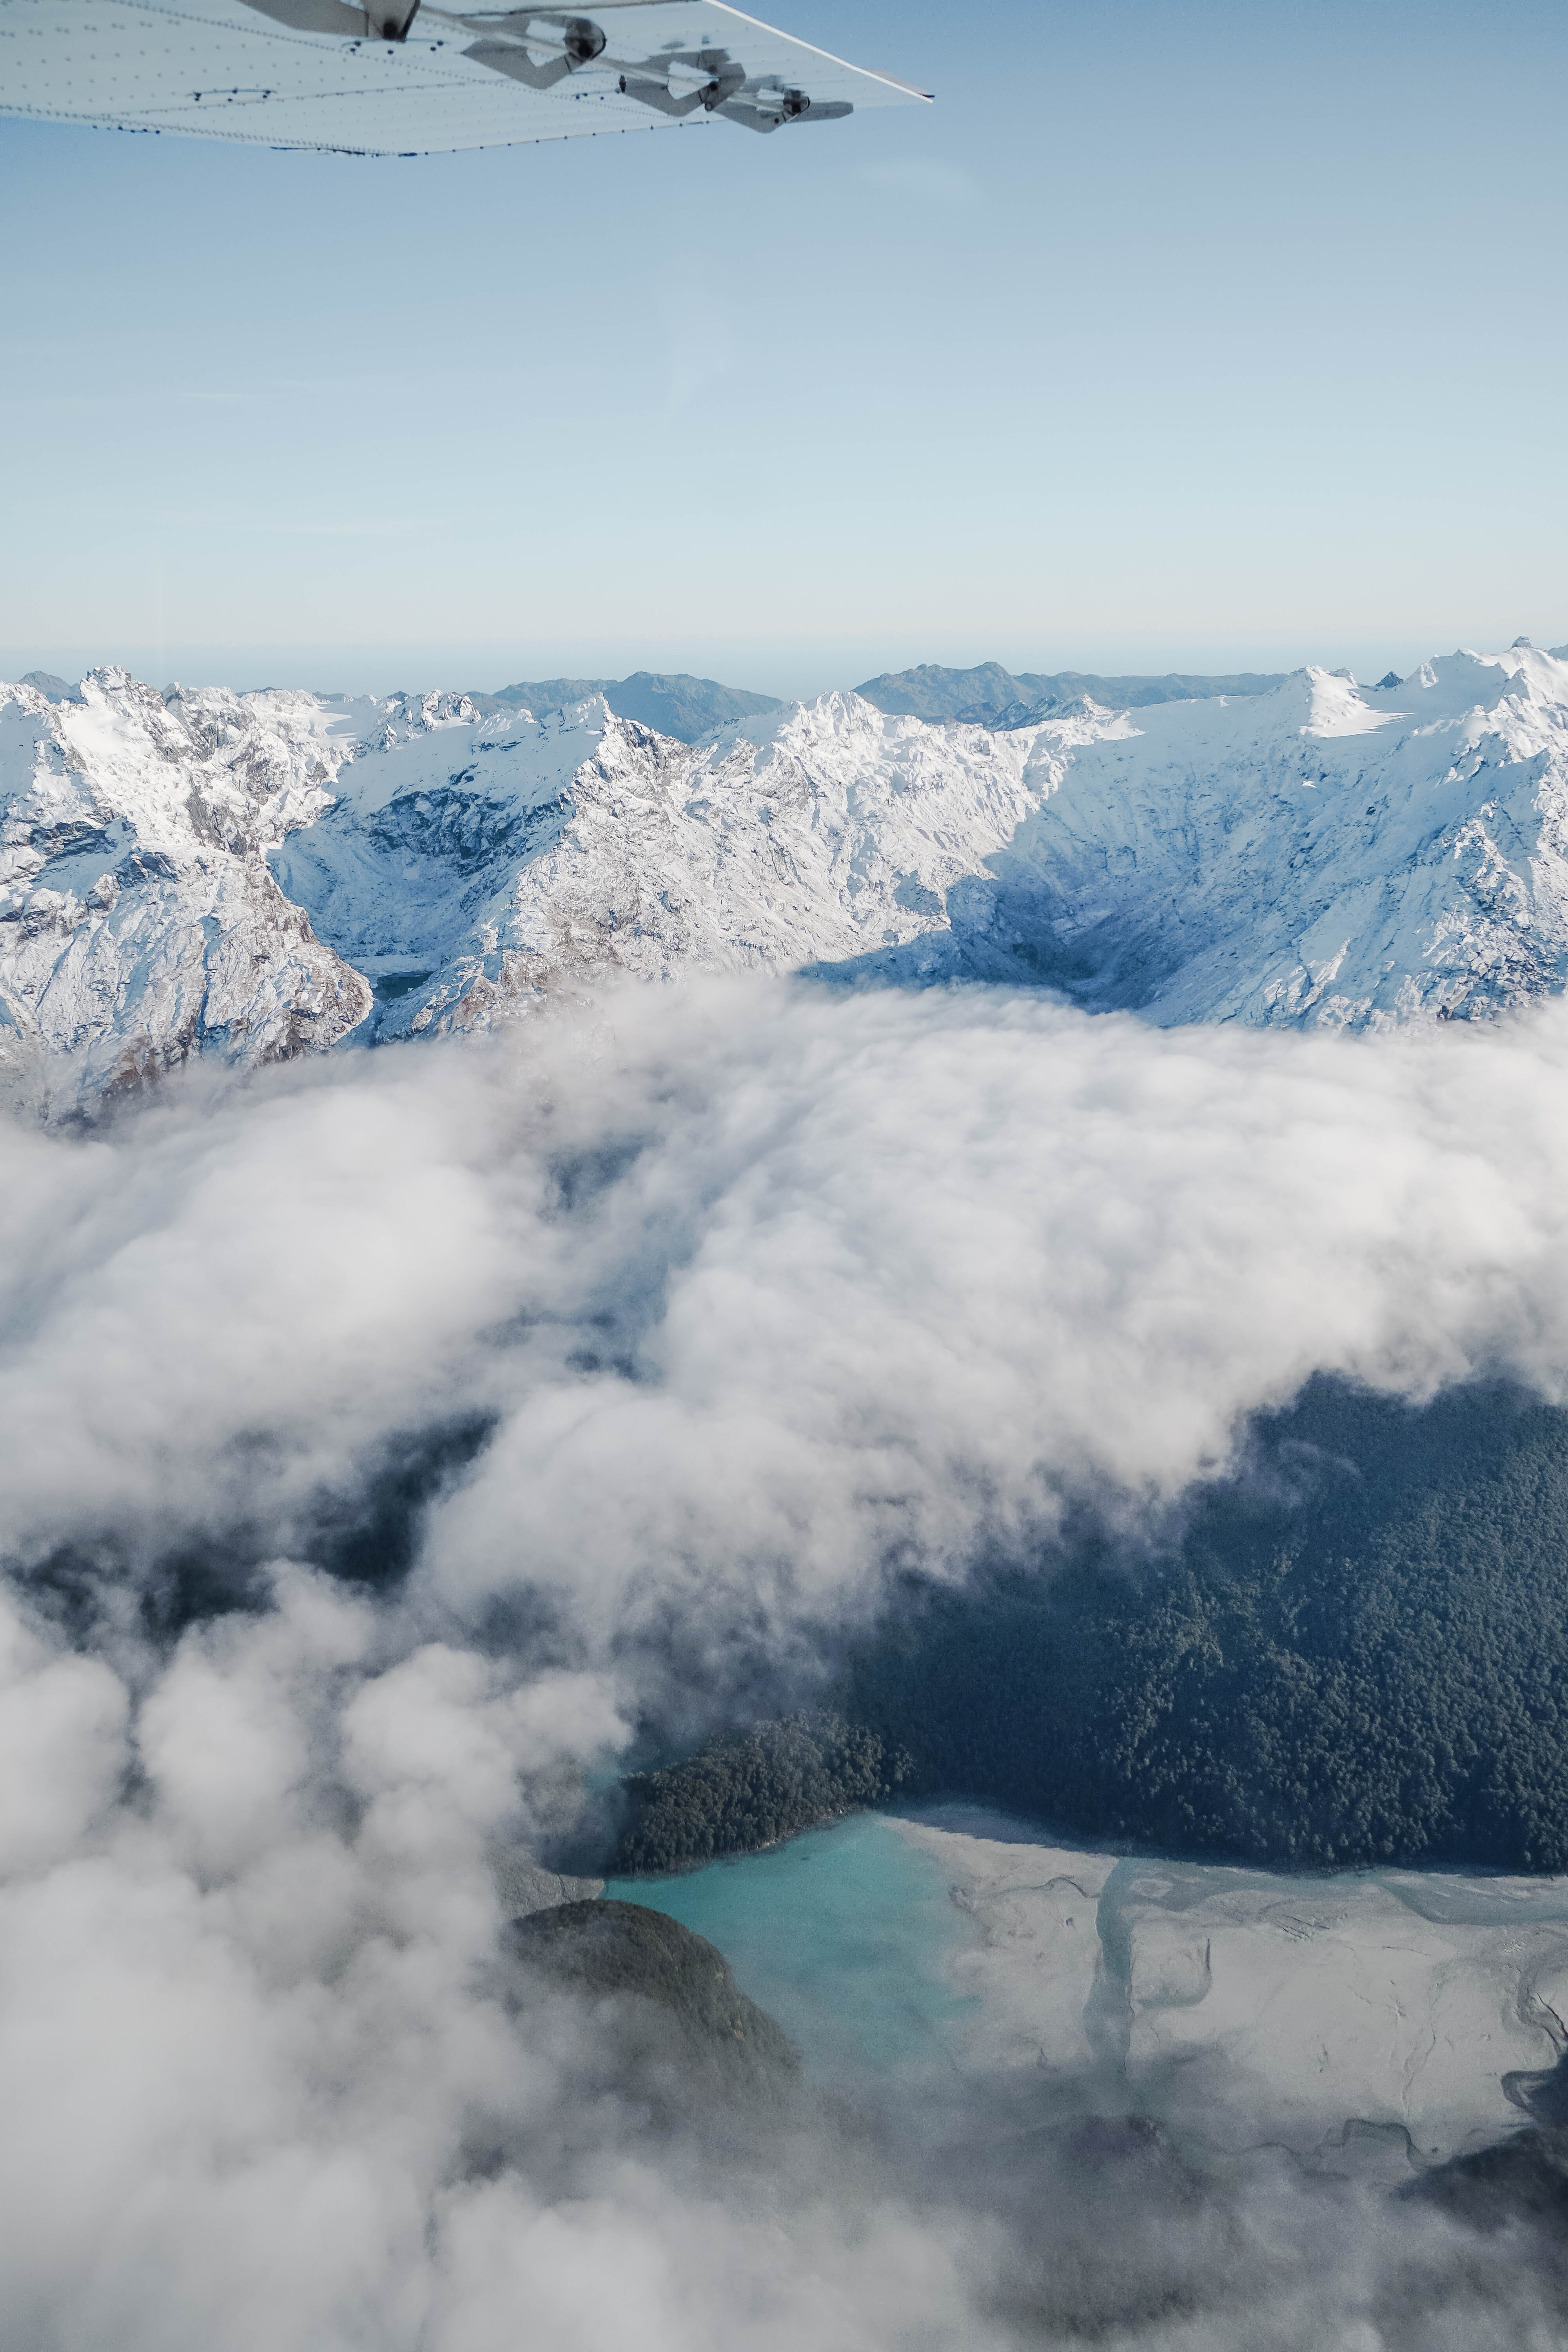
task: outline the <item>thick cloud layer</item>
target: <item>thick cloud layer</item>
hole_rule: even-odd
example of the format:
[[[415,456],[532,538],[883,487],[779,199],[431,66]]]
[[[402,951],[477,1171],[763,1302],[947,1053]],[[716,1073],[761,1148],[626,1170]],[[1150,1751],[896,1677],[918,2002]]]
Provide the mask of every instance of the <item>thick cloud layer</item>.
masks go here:
[[[817,2163],[718,2172],[697,2147],[654,2140],[601,2077],[580,2022],[507,1991],[485,1849],[554,1819],[559,1775],[624,1748],[659,1645],[718,1676],[866,1609],[901,1563],[959,1576],[982,1548],[1048,1533],[1066,1499],[1093,1494],[1136,1518],[1225,1454],[1242,1415],[1325,1367],[1413,1394],[1487,1369],[1562,1393],[1568,1372],[1568,1018],[1372,1042],[1193,1031],[1162,1034],[993,995],[837,1000],[771,987],[616,998],[468,1050],[368,1055],[221,1092],[199,1081],[92,1137],[0,1132],[10,1241],[0,1298],[0,1414],[9,1440],[0,1717],[0,2277],[6,2341],[77,2351],[502,2347],[974,2346],[1074,2332],[1070,2250],[1039,2253],[1037,2216],[952,2186],[974,2168]],[[1392,2239],[1272,2184],[1238,2194],[1199,2244],[1153,2200],[1145,2234],[1120,2220],[1140,2341],[1375,2343],[1388,2279],[1435,2221]],[[418,1433],[480,1416],[494,1433],[431,1515],[423,1558],[396,1591],[350,1591],[308,1563],[313,1528]],[[159,1558],[191,1545],[270,1562],[247,1612],[157,1637],[128,1597]],[[1426,2342],[1523,2341],[1535,2307],[1527,2280],[1489,2337],[1464,2298],[1426,2315]]]
[[[604,1736],[572,1689],[506,1690],[477,1657],[428,1644],[378,1667],[375,1612],[300,1571],[281,1572],[271,1613],[190,1633],[142,1700],[134,1796],[117,1785],[130,1759],[125,1687],[103,1664],[53,1656],[6,1612],[6,1718],[26,1737],[28,1773],[7,1779],[0,1928],[0,2074],[6,2121],[0,2168],[0,2324],[7,2345],[275,2352],[326,2346],[496,2347],[519,2340],[565,2346],[781,2345],[804,2320],[825,2345],[860,2347],[911,2302],[963,2318],[960,2238],[918,2249],[889,2211],[863,2243],[825,2224],[822,2264],[799,2254],[756,2197],[721,2206],[714,2186],[653,2165],[604,2085],[585,2116],[573,2112],[593,2055],[563,2004],[517,2016],[495,1965],[496,1906],[480,1854],[489,1829],[518,1826],[514,1773],[575,1736]],[[877,2230],[895,2231],[913,2275],[878,2257]]]
[[[88,1141],[8,1129],[0,1139],[13,1248],[5,1265],[0,1406],[15,1448],[0,1541],[21,1555],[109,1534],[142,1550],[244,1524],[281,1548],[313,1496],[353,1481],[387,1440],[476,1410],[499,1415],[498,1434],[434,1528],[425,1580],[445,1604],[470,1611],[525,1584],[549,1591],[591,1639],[659,1604],[768,1611],[841,1604],[898,1557],[960,1569],[980,1540],[1049,1525],[1064,1494],[1108,1486],[1130,1504],[1173,1492],[1226,1451],[1237,1416],[1326,1368],[1415,1392],[1491,1365],[1557,1390],[1568,1367],[1567,1017],[1556,1008],[1519,1027],[1362,1041],[1146,1028],[983,992],[834,1001],[780,987],[626,994],[468,1051],[364,1055],[219,1097],[194,1086]]]
[[[1133,2138],[1118,2161],[1114,2125],[1083,2156],[1050,2086],[968,2105],[958,2085],[891,2107],[881,2133],[810,2123],[761,2143],[654,2128],[605,2070],[600,2021],[507,1979],[481,1845],[490,1829],[519,1827],[513,1773],[570,1740],[605,1736],[581,1687],[509,1688],[504,1672],[447,1645],[400,1642],[377,1606],[284,1569],[268,1612],[192,1631],[134,1694],[103,1662],[70,1657],[5,1609],[4,1717],[26,1734],[28,1773],[6,1778],[0,1926],[0,2333],[25,2352],[507,2352],[521,2341],[553,2352],[998,2352],[1015,2344],[1106,2341],[1179,2352],[1260,2346],[1407,2352],[1563,2344],[1549,2277],[1514,2233],[1490,2243],[1426,2213],[1393,2211],[1362,2192],[1300,2180],[1278,2150],[1224,2166],[1205,2188]]]

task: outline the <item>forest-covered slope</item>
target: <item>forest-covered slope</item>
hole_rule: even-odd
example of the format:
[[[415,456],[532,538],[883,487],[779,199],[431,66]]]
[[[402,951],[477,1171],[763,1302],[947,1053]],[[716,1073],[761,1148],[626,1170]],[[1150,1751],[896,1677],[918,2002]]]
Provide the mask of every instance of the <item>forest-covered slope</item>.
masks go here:
[[[683,1763],[631,1776],[625,1784],[628,1811],[613,1858],[617,1874],[655,1874],[773,1843],[841,1813],[886,1801],[910,1778],[913,1759],[897,1740],[826,1715],[801,1715],[740,1731],[720,1732]]]
[[[909,1742],[922,1783],[984,1793],[1091,1835],[1303,1864],[1443,1860],[1542,1872],[1568,1868],[1568,1414],[1500,1389],[1458,1390],[1420,1412],[1324,1381],[1259,1429],[1248,1477],[1199,1494],[1180,1540],[1154,1562],[1124,1562],[1091,1543],[1052,1573],[1001,1577],[982,1595],[928,1595],[855,1666],[852,1706],[857,1717]]]
[[[1090,1534],[1056,1558],[999,1571],[963,1590],[916,1589],[851,1662],[839,1696],[859,1738],[888,1788],[985,1797],[1082,1837],[1302,1866],[1439,1862],[1538,1872],[1568,1870],[1568,1412],[1498,1386],[1458,1389],[1422,1410],[1320,1380],[1289,1410],[1258,1424],[1244,1475],[1191,1496],[1183,1527],[1158,1550],[1134,1555]],[[789,1742],[766,1727],[637,1782],[620,1867],[659,1868],[757,1843],[739,1790]],[[765,1824],[776,1837],[858,1801],[852,1774],[813,1812],[816,1778],[796,1759],[794,1809],[780,1804]]]

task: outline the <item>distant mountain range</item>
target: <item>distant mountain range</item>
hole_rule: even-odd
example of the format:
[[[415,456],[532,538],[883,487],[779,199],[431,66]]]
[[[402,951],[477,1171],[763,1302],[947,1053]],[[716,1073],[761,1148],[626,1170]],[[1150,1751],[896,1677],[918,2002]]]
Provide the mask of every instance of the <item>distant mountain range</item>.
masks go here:
[[[1140,708],[1166,700],[1267,692],[1280,684],[1285,674],[1186,675],[1107,677],[1086,673],[1012,674],[996,663],[984,663],[966,670],[925,664],[903,672],[881,674],[854,690],[886,714],[917,716],[929,720],[1015,727],[1087,698],[1109,709]],[[765,715],[786,708],[779,699],[690,675],[638,672],[622,679],[564,677],[511,684],[492,693],[468,689],[466,698],[484,719],[520,707],[535,713],[599,697],[613,713],[689,744],[736,719]],[[52,673],[32,671],[22,681],[54,699],[80,700],[79,688]]]
[[[535,711],[558,708],[599,696],[613,714],[688,744],[731,720],[777,712],[785,707],[779,699],[685,674],[665,675],[639,671],[622,680],[557,679],[513,685],[500,689],[494,698],[497,704]]]
[[[0,1066],[39,1108],[64,1114],[201,1053],[248,1064],[332,1045],[482,1025],[538,993],[611,971],[656,980],[704,971],[795,971],[842,984],[922,985],[959,979],[1052,986],[1086,1007],[1131,1009],[1154,1021],[1384,1026],[1416,1018],[1481,1018],[1561,988],[1568,971],[1568,660],[1520,646],[1489,658],[1459,652],[1367,689],[1322,668],[1292,672],[1269,688],[1109,708],[1076,692],[1024,724],[890,715],[862,693],[732,715],[694,744],[563,679],[501,697],[154,690],[110,668],[60,694],[55,678],[0,688]],[[614,691],[681,700],[689,724],[711,682],[641,677]],[[994,692],[1046,682],[987,669]]]
[[[996,663],[985,663],[966,670],[924,665],[899,673],[883,673],[855,690],[886,714],[915,716],[931,721],[1016,727],[1086,699],[1108,709],[1135,709],[1173,700],[1268,693],[1283,683],[1285,673],[1107,677],[1079,672],[1012,674]]]
[[[924,664],[902,672],[880,674],[853,690],[885,714],[1013,729],[1089,700],[1105,709],[1136,709],[1171,700],[1262,694],[1280,686],[1287,673],[1129,675],[1116,677],[1079,672],[1015,674],[989,661],[965,670]],[[482,719],[516,708],[536,713],[600,697],[613,713],[689,744],[734,719],[765,715],[786,708],[780,699],[690,675],[638,672],[622,679],[563,677],[512,684],[491,693],[468,688],[464,697]],[[52,699],[79,701],[81,689],[54,674],[34,670],[21,680]]]
[[[486,719],[521,708],[535,713],[600,697],[613,713],[684,742],[692,742],[731,720],[778,711],[785,706],[775,698],[685,674],[666,675],[639,671],[624,679],[560,677],[510,685],[492,694],[470,689],[458,697]],[[21,680],[53,700],[81,701],[80,688],[50,672],[32,671]],[[388,701],[408,698],[394,695]]]

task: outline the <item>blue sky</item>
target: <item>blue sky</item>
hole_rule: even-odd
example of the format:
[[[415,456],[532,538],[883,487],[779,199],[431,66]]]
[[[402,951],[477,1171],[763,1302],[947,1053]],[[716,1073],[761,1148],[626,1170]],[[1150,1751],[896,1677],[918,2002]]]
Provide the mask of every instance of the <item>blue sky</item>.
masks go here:
[[[360,688],[673,667],[802,694],[919,659],[1099,669],[1348,663],[1364,675],[1458,645],[1568,640],[1566,10],[1419,5],[941,5],[923,0],[760,0],[761,12],[809,39],[935,89],[939,104],[754,139],[727,125],[406,162],[316,158],[0,121],[6,481],[0,667],[123,660],[152,677]]]

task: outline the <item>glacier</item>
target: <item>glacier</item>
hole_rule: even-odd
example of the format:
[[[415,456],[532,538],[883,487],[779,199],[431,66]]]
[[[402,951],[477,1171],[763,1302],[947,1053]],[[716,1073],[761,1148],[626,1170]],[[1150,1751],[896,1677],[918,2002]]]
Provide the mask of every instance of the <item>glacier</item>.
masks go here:
[[[449,691],[352,698],[296,691],[157,690],[110,667],[62,695],[55,679],[0,686],[0,1074],[42,1113],[77,1115],[203,1055],[245,1066],[335,1047],[470,1029],[616,971],[649,981],[763,970],[845,985],[1023,984],[1153,1020],[1384,1028],[1415,1020],[1486,1019],[1561,989],[1568,973],[1568,658],[1521,643],[1498,655],[1456,652],[1372,688],[1318,667],[1292,672],[1268,689],[1111,709],[1081,694],[985,723],[886,711],[858,692],[733,719],[691,744],[612,709],[602,693],[539,709]]]

